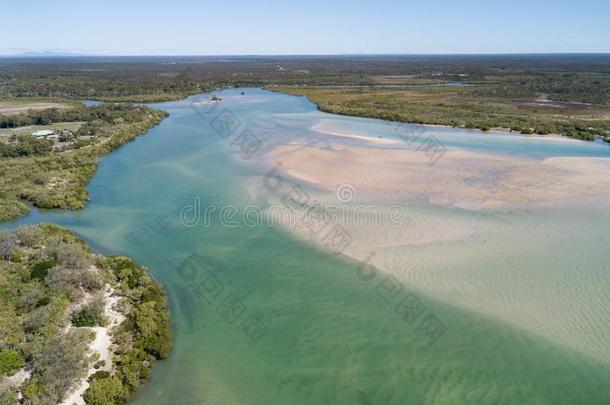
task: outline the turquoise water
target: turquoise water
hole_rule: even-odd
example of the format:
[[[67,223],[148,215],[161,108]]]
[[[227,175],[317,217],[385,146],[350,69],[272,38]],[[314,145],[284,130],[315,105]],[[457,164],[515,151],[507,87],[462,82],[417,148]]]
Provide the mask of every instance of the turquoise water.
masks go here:
[[[398,124],[385,121],[362,118],[332,116],[332,122],[347,130],[357,133],[364,133],[380,135],[384,138],[398,140],[406,140],[404,145],[410,146],[409,139],[421,139],[421,137],[434,136],[448,148],[454,148],[485,152],[491,152],[509,155],[542,159],[547,157],[558,156],[572,156],[605,157],[610,156],[610,144],[602,142],[586,142],[565,138],[554,138],[547,136],[530,136],[498,131],[483,132],[476,130],[466,130],[447,127],[403,124]],[[321,117],[317,111],[315,114],[317,119],[330,119]],[[417,141],[413,142],[417,146]]]
[[[400,139],[394,124],[373,120],[335,116],[319,112],[305,99],[253,89],[218,91],[223,100],[216,109],[191,105],[196,98],[156,105],[170,112],[170,117],[144,135],[104,159],[89,187],[91,201],[82,212],[36,211],[7,227],[44,221],[67,226],[105,253],[126,254],[150,268],[153,276],[164,284],[170,297],[175,346],[171,358],[156,365],[151,381],[140,390],[134,404],[527,404],[610,404],[610,365],[598,357],[578,351],[513,324],[430,295],[406,281],[396,297],[388,280],[380,274],[368,280],[359,264],[309,245],[274,227],[227,227],[214,220],[209,226],[184,226],[179,219],[181,210],[199,195],[203,205],[233,204],[238,207],[254,203],[246,185],[263,170],[254,161],[275,145],[300,136],[321,137],[309,128],[322,120],[356,133]],[[510,284],[510,274],[523,272],[522,263],[535,263],[538,278],[555,271],[558,262],[545,262],[550,256],[531,248],[535,242],[554,250],[552,232],[571,232],[574,238],[561,245],[562,259],[573,263],[586,281],[609,292],[606,225],[610,224],[607,210],[587,214],[583,226],[577,212],[565,211],[563,217],[542,218],[542,223],[556,226],[516,241],[465,241],[438,254],[436,247],[414,248],[413,255],[424,259],[432,274],[450,277],[462,274],[494,278]],[[610,156],[607,145],[570,141],[554,141],[431,127],[425,131],[438,137],[447,147],[486,150],[538,159],[550,156]],[[210,124],[220,111],[226,107],[241,126],[254,132],[263,145],[245,160],[230,135],[227,139]],[[395,308],[405,296],[415,301],[422,314],[411,322],[401,318]],[[608,342],[608,329],[596,329],[602,342]],[[425,319],[435,319],[442,329],[431,329]],[[586,296],[587,290],[566,287],[566,291]],[[610,298],[595,303],[603,314]],[[511,251],[518,252],[520,260],[515,262]],[[530,222],[526,215],[518,221]]]

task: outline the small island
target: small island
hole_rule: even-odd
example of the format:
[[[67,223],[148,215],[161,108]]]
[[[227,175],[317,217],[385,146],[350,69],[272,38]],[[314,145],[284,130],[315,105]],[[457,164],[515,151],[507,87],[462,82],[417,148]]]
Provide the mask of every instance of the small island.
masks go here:
[[[68,231],[55,225],[43,224],[19,228],[13,233],[0,230],[0,404],[16,403],[39,404],[46,403],[107,405],[125,403],[149,376],[153,363],[168,356],[170,352],[171,336],[166,296],[160,284],[152,280],[146,269],[126,257],[106,257],[95,253],[82,241]]]

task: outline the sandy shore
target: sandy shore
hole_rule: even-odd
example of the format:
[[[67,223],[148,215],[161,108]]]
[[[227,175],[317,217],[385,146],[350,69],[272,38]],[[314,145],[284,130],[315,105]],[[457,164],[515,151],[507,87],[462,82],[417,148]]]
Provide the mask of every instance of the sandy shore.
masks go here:
[[[310,129],[318,133],[331,136],[347,138],[354,139],[371,143],[375,144],[388,145],[401,145],[403,142],[396,140],[388,139],[380,137],[375,137],[364,135],[354,134],[348,131],[344,131],[335,128],[329,127],[327,123],[320,123],[313,125]]]
[[[89,355],[99,353],[99,361],[103,360],[105,365],[96,370],[91,364],[86,374],[61,404],[62,405],[84,405],[85,403],[82,396],[89,387],[88,377],[99,370],[109,371],[112,370],[112,338],[111,333],[112,329],[122,323],[125,318],[123,314],[116,310],[120,296],[112,295],[112,291],[108,285],[104,294],[105,304],[104,312],[109,324],[103,327],[99,326],[90,328],[95,334],[95,337],[89,348]]]

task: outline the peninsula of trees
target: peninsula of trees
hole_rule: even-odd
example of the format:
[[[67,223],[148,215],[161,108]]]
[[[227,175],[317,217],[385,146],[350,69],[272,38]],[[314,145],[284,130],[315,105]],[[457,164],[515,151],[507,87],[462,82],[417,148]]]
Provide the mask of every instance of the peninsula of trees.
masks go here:
[[[82,106],[64,109],[31,110],[21,114],[0,116],[0,128],[6,128],[0,137],[0,221],[12,219],[29,212],[25,200],[38,207],[49,208],[81,209],[89,198],[85,187],[96,170],[98,162],[103,156],[143,133],[166,117],[166,112],[145,107],[111,103],[90,107]],[[30,133],[20,134],[12,134],[12,130],[31,125],[48,125],[54,123],[76,123],[80,127],[74,131],[65,131],[54,140],[34,136]]]
[[[151,279],[145,268],[124,257],[107,257],[94,253],[80,240],[68,231],[53,225],[44,224],[19,228],[15,233],[0,231],[0,404],[39,404],[60,403],[75,393],[89,404],[104,405],[125,403],[143,381],[148,378],[153,362],[169,355],[171,338],[166,296],[160,284]],[[94,342],[101,342],[97,347]]]

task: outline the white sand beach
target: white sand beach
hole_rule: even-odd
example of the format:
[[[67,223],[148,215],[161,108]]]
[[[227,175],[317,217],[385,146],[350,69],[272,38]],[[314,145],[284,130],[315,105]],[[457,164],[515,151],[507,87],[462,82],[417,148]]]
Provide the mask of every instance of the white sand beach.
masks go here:
[[[360,135],[334,128],[327,123],[321,122],[313,125],[310,129],[317,133],[327,135],[333,137],[338,137],[349,138],[363,141],[375,144],[390,145],[400,145],[401,141],[379,137],[376,137],[364,135]]]

